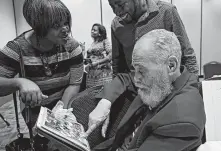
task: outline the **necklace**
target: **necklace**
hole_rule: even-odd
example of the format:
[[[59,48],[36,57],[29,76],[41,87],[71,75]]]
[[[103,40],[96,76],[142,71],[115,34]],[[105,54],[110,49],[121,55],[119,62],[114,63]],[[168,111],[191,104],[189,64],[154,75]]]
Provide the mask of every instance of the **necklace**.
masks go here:
[[[49,77],[50,77],[52,76],[55,71],[56,73],[56,71],[58,67],[58,53],[60,49],[60,46],[56,46],[57,53],[56,54],[56,60],[57,58],[56,62],[57,61],[54,65],[55,66],[50,65],[49,62],[49,58],[44,54],[40,54],[40,58],[42,62],[45,75]]]

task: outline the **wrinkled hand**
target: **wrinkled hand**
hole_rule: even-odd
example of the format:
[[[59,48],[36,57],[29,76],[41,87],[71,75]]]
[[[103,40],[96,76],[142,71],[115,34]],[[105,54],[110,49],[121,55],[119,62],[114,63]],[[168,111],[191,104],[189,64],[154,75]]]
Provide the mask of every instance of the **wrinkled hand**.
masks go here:
[[[96,107],[89,115],[88,130],[86,131],[84,136],[82,137],[88,137],[90,134],[92,132],[101,124],[103,123],[102,129],[102,133],[101,131],[103,137],[105,137],[107,128],[109,123],[109,115],[110,111],[111,103],[109,100],[104,99],[100,100],[100,101]]]
[[[34,106],[39,105],[42,101],[43,100],[49,97],[43,94],[38,86],[38,85],[31,81],[27,79],[22,78],[18,78],[17,81],[18,86],[19,90],[20,97],[23,102],[26,103],[26,102],[32,106]]]

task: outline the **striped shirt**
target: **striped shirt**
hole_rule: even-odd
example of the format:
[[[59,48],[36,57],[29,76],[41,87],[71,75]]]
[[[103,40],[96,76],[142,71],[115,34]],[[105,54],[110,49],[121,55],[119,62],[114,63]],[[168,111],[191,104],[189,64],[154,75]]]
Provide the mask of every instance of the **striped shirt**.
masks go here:
[[[174,32],[178,38],[181,45],[182,53],[182,59],[181,64],[186,66],[189,71],[196,74],[198,73],[198,67],[195,53],[191,45],[181,19],[177,11],[175,6],[169,3],[156,0],[155,1],[151,0],[147,0],[148,7],[149,7],[147,11],[139,18],[138,22],[133,21],[133,22],[129,24],[125,24],[120,17],[115,17],[112,23],[112,50],[113,70],[114,74],[119,73],[128,72],[134,69],[131,64],[132,58],[132,53],[135,43],[140,37],[154,29],[165,29]]]
[[[80,85],[82,80],[83,74],[83,57],[81,48],[79,44],[76,40],[72,39],[68,40],[68,41],[64,46],[59,47],[61,49],[55,48],[48,53],[46,58],[51,69],[55,69],[54,66],[58,65],[57,69],[54,71],[52,76],[46,76],[44,69],[43,63],[41,57],[40,51],[36,50],[25,37],[25,33],[22,34],[15,39],[7,43],[5,47],[0,51],[0,77],[12,78],[18,73],[20,73],[20,67],[19,62],[20,60],[18,46],[12,41],[17,41],[19,43],[23,58],[24,66],[25,70],[26,78],[36,83],[44,94],[50,97],[43,102],[42,101],[42,106],[56,100],[60,100],[62,97],[64,91],[68,85]]]

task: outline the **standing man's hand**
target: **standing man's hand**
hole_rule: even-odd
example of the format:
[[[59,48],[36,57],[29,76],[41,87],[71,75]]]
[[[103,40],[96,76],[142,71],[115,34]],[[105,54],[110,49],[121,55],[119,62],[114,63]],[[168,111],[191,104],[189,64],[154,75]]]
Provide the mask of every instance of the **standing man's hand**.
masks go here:
[[[88,137],[92,131],[93,132],[100,124],[103,124],[102,128],[102,132],[101,132],[103,137],[106,137],[106,133],[109,122],[109,117],[111,105],[111,103],[110,101],[106,99],[104,99],[100,100],[100,101],[96,107],[89,115],[88,130],[86,131],[84,136],[82,137]]]

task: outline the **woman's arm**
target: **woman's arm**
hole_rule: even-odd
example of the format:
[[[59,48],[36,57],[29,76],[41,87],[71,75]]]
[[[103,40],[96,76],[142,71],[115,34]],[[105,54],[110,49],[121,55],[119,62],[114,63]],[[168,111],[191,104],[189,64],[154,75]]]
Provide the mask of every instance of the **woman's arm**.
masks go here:
[[[24,103],[25,102],[27,101],[34,105],[35,104],[40,104],[42,100],[43,100],[49,97],[43,94],[42,93],[39,87],[33,82],[27,79],[23,78],[8,78],[0,77],[0,96],[5,96],[15,92],[18,90],[19,90],[21,99]]]
[[[80,85],[70,85],[65,89],[62,99],[63,104],[64,102],[64,108],[67,108],[70,101],[72,97],[76,95],[79,91],[80,89]]]
[[[18,83],[18,78],[10,78],[10,79],[8,78],[0,77],[0,96],[5,96],[10,94],[18,90],[19,90]]]
[[[73,40],[69,41],[69,46],[67,49],[72,51],[68,51],[70,52],[70,78],[69,85],[65,90],[62,97],[62,101],[64,104],[64,108],[67,108],[69,103],[71,102],[72,97],[76,95],[79,92],[81,83],[82,81],[84,71],[83,62],[83,57],[82,50],[79,44],[76,40],[72,39]]]
[[[5,96],[19,90],[21,99],[23,101],[28,101],[32,103],[39,103],[44,99],[48,97],[44,95],[43,95],[38,85],[31,81],[27,79],[23,78],[14,78],[16,74],[20,71],[19,62],[19,50],[15,48],[18,48],[13,41],[9,41],[5,47],[1,50],[0,51],[0,96]]]
[[[103,63],[108,62],[111,60],[112,56],[112,54],[110,52],[106,57],[98,61],[92,63],[92,66],[96,66]]]

